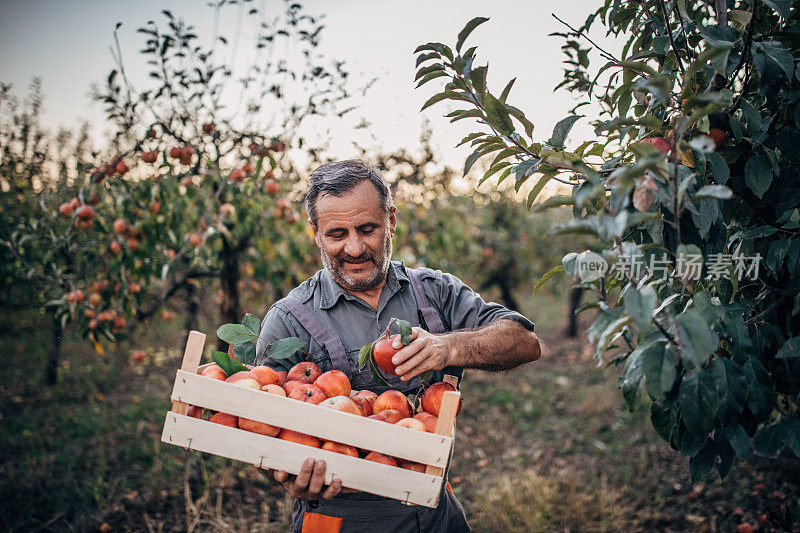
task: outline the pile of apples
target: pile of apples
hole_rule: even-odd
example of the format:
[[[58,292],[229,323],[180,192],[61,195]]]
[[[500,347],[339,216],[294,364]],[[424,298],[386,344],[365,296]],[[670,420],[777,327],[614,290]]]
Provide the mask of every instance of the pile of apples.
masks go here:
[[[434,433],[436,427],[444,393],[456,390],[454,386],[444,382],[434,383],[421,395],[420,412],[412,415],[412,408],[406,396],[398,390],[388,390],[379,395],[369,390],[353,391],[349,380],[343,372],[336,370],[324,372],[313,362],[301,362],[291,368],[289,372],[277,371],[265,366],[259,366],[227,376],[221,367],[215,364],[210,365],[201,372],[204,376],[300,401],[383,422],[414,430]],[[212,413],[208,421],[330,451],[419,472],[425,472],[425,465],[388,456],[374,451],[360,450],[350,445],[329,441],[323,441],[313,436],[225,413]],[[204,409],[191,405],[187,415],[202,419]],[[457,413],[462,408],[459,402]]]

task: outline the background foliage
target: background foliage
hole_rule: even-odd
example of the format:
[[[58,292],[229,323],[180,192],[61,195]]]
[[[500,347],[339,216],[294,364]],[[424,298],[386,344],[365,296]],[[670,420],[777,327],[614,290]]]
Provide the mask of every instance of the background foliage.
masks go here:
[[[611,268],[592,281],[578,275],[585,255],[567,254],[560,267],[598,297],[586,307],[600,311],[588,334],[597,344],[596,359],[626,367],[619,385],[632,407],[644,391],[650,399],[652,425],[663,439],[689,457],[693,478],[703,478],[714,466],[725,477],[734,459],[747,460],[753,452],[773,456],[787,447],[800,457],[800,352],[798,348],[798,279],[800,199],[797,192],[800,79],[796,74],[798,12],[795,3],[751,0],[734,4],[649,1],[625,4],[609,0],[578,27],[557,35],[564,39],[565,77],[559,85],[583,97],[576,109],[592,102],[600,107],[600,116],[593,121],[598,138],[566,150],[565,137],[580,115],[572,114],[559,123],[546,143],[534,141],[533,126],[521,109],[508,103],[513,80],[497,95],[486,86],[487,65],[478,66],[475,47],[465,48],[467,36],[488,18],[475,18],[459,33],[455,48],[437,42],[418,47],[419,86],[442,77],[448,82],[422,108],[447,99],[461,105],[448,115],[455,121],[474,117],[482,127],[462,140],[475,148],[465,163],[465,173],[480,157],[493,156],[482,180],[498,175],[498,184],[513,176],[517,190],[529,180],[534,182],[526,202],[530,207],[546,182],[556,179],[572,185],[572,196],[546,199],[545,205],[572,205],[575,219],[558,230],[568,234],[591,234],[601,240],[604,261],[626,275],[616,276]],[[598,47],[585,35],[596,23],[625,42],[620,58]],[[736,257],[759,255],[763,260],[755,278],[737,276]],[[682,260],[696,254],[706,260],[698,280],[682,270]],[[715,276],[708,266],[715,254],[727,254],[728,268]],[[658,276],[653,266],[666,254],[670,271]],[[597,69],[593,63],[598,54],[604,63]]]

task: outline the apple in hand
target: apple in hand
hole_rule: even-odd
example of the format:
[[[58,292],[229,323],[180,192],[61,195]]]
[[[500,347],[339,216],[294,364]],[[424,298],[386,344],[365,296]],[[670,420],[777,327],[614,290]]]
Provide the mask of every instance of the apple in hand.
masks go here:
[[[319,404],[328,398],[323,391],[317,385],[305,383],[295,387],[289,395],[289,398],[294,399],[313,404]]]
[[[314,382],[314,384],[321,388],[329,398],[337,396],[349,396],[351,391],[351,384],[345,373],[339,370],[331,370],[320,375]]]
[[[456,391],[454,386],[445,382],[439,382],[433,384],[426,390],[421,399],[421,404],[424,411],[438,417],[442,402],[444,393],[448,391]],[[460,411],[462,404],[460,398],[456,413],[457,415]]]
[[[407,398],[402,392],[395,390],[387,390],[376,398],[373,404],[373,412],[376,413],[388,409],[393,409],[397,410],[403,414],[403,418],[411,417],[410,407]]]
[[[396,354],[398,350],[394,349],[392,345],[395,339],[400,339],[400,334],[395,334],[383,339],[380,339],[374,343],[373,350],[373,356],[376,363],[385,373],[392,376],[396,375],[396,365],[392,361],[392,357]]]
[[[312,384],[322,373],[322,372],[319,366],[312,362],[304,361],[306,362],[300,362],[290,369],[286,377],[286,381],[290,381],[295,380],[303,383]]]

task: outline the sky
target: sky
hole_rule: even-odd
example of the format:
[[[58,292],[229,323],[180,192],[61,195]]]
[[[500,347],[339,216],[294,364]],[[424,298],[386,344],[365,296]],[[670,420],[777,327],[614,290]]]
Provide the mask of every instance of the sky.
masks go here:
[[[497,94],[511,77],[518,78],[508,102],[522,108],[535,125],[535,140],[546,140],[556,124],[576,102],[566,91],[552,92],[562,73],[561,39],[547,34],[566,29],[551,16],[552,11],[575,26],[581,25],[589,12],[601,3],[597,0],[562,0],[557,3],[538,1],[408,0],[401,2],[366,0],[311,0],[300,2],[310,15],[326,15],[320,48],[330,57],[345,60],[350,70],[365,79],[378,78],[349,120],[333,119],[315,126],[317,136],[330,138],[329,156],[346,157],[355,155],[354,142],[368,148],[392,149],[417,146],[423,122],[427,121],[432,131],[432,143],[444,162],[461,169],[469,148],[453,148],[463,136],[474,130],[468,119],[452,125],[442,115],[451,109],[440,103],[420,113],[420,107],[436,91],[438,80],[415,90],[415,47],[426,42],[437,41],[453,44],[460,29],[475,16],[491,17],[470,36],[469,43],[478,47],[476,64],[489,63],[489,87]],[[150,20],[165,21],[159,11],[165,7],[197,28],[201,45],[212,42],[213,10],[202,0],[0,0],[0,81],[13,84],[16,96],[24,97],[32,76],[41,76],[45,98],[43,122],[47,128],[75,127],[80,120],[90,121],[96,139],[103,139],[104,117],[101,108],[87,97],[90,84],[101,83],[114,65],[110,51],[115,23],[124,22],[119,31],[122,54],[133,79],[145,79],[146,65],[137,53],[145,39],[135,30]],[[227,7],[219,21],[219,33],[232,35],[237,27],[237,7]],[[569,138],[574,145],[593,136],[586,118],[577,123]],[[281,8],[280,0],[257,0],[252,4],[266,12]],[[240,59],[244,61],[253,50],[241,44]],[[601,44],[613,50],[619,47],[592,33]],[[370,127],[357,131],[351,127],[363,119]]]

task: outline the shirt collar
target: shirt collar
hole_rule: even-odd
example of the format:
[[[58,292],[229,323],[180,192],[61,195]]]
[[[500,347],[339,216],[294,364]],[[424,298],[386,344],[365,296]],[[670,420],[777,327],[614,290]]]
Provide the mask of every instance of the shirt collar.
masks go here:
[[[334,306],[342,297],[348,300],[354,301],[359,299],[347,291],[335,281],[327,268],[323,268],[320,273],[319,280],[321,291],[320,308],[326,310]],[[389,298],[401,289],[401,284],[408,284],[410,281],[405,271],[405,267],[403,262],[390,261],[387,276],[387,280],[383,290],[389,291]]]

